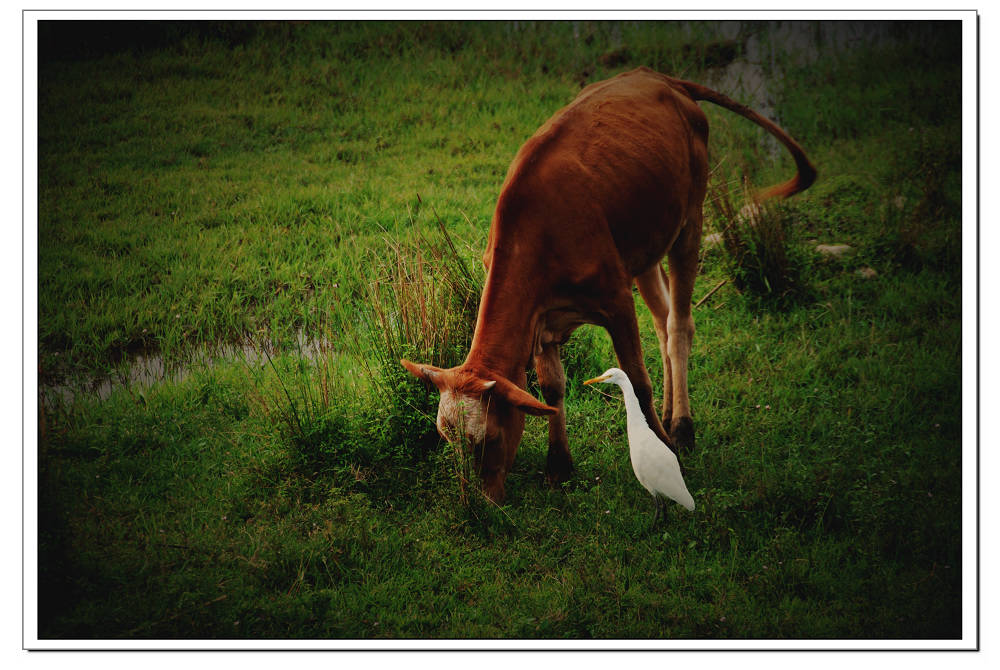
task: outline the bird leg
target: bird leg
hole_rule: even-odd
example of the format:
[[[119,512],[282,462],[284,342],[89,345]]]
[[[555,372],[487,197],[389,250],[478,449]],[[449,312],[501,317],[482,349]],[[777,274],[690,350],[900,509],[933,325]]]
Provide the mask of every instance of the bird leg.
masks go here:
[[[663,507],[663,501],[661,497],[654,495],[654,499],[655,509],[653,519],[651,526],[651,530],[655,527],[657,522],[660,517],[664,512]]]

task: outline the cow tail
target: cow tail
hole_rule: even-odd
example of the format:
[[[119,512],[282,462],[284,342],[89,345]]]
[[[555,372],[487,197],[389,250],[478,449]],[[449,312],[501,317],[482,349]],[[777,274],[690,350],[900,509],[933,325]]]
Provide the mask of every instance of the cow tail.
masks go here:
[[[797,167],[797,173],[792,179],[769,188],[757,195],[761,201],[776,197],[787,198],[806,189],[815,181],[817,174],[815,167],[810,162],[801,146],[773,122],[747,107],[722,94],[695,83],[677,79],[669,78],[671,83],[681,88],[695,101],[704,100],[724,108],[746,118],[765,129],[787,148],[792,155]]]

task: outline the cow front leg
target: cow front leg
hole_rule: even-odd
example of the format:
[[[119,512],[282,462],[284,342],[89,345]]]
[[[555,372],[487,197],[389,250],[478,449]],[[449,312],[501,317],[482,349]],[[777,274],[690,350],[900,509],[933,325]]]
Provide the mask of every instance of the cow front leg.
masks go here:
[[[543,398],[547,404],[558,409],[557,413],[549,416],[549,445],[546,464],[546,476],[549,483],[555,485],[567,480],[573,472],[573,463],[568,447],[564,401],[566,379],[560,357],[560,346],[554,342],[542,346],[540,353],[535,356],[535,366]]]
[[[505,488],[504,484],[507,472],[501,471],[488,473],[483,477],[482,488],[483,493],[489,500],[498,505],[504,504],[505,496]]]
[[[644,364],[634,304],[629,285],[617,298],[608,314],[606,329],[609,333],[619,362],[619,366],[629,377],[647,423],[659,439],[676,451],[654,408],[651,382]]]

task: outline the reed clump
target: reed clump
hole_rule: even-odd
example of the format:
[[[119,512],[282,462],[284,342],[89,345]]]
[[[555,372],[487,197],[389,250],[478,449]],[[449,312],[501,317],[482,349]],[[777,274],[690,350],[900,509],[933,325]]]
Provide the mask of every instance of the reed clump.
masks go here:
[[[368,355],[361,356],[384,414],[385,438],[389,444],[406,444],[411,451],[424,455],[437,446],[439,440],[435,426],[437,391],[408,373],[399,362],[404,358],[447,368],[460,364],[471,343],[484,278],[482,272],[474,270],[460,253],[447,229],[439,222],[437,235],[418,234],[413,242],[387,238],[381,251],[369,253],[367,266],[373,270],[364,288],[362,306],[358,313],[363,342],[357,343]]]
[[[720,230],[726,269],[738,290],[767,302],[785,305],[806,293],[806,287],[803,278],[804,261],[790,246],[790,212],[779,204],[759,201],[751,184],[745,179],[741,187],[741,200],[734,196],[725,182],[718,183],[710,187],[709,207]]]

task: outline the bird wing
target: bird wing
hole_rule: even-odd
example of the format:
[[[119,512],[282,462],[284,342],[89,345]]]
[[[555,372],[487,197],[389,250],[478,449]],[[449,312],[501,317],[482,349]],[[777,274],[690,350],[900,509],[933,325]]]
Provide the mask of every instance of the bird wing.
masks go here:
[[[657,494],[667,497],[690,510],[694,510],[694,501],[687,488],[682,475],[677,457],[652,431],[647,428],[648,433],[641,436],[639,445],[641,455],[639,459],[640,466],[637,470],[637,476],[646,488]],[[638,470],[643,470],[640,477]]]

